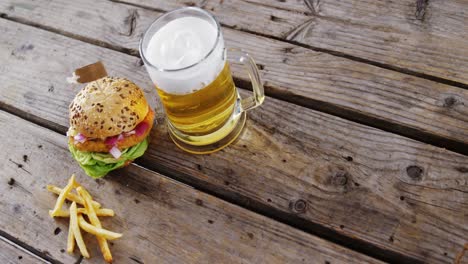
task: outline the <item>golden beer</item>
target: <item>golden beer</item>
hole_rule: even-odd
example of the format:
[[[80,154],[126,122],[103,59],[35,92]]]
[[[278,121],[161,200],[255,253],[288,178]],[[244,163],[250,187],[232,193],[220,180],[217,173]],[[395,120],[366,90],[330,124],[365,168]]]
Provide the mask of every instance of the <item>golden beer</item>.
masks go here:
[[[167,116],[173,126],[188,135],[205,135],[217,130],[226,123],[233,112],[237,96],[237,92],[233,81],[228,63],[226,62],[222,70],[219,74],[216,79],[206,86],[192,93],[180,95],[168,93],[163,90],[156,87],[159,95],[165,108]]]

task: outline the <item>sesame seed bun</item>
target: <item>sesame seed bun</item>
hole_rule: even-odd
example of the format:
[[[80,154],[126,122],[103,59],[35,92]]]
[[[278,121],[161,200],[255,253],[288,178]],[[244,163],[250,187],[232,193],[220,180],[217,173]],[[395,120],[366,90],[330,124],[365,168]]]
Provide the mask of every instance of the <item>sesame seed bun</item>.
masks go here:
[[[143,93],[139,87],[129,80],[122,78],[105,77],[87,84],[76,96],[69,107],[70,112],[69,116],[71,128],[89,138],[105,139],[105,138],[117,135],[123,132],[127,132],[133,130],[140,122],[144,120],[148,113],[149,107]]]

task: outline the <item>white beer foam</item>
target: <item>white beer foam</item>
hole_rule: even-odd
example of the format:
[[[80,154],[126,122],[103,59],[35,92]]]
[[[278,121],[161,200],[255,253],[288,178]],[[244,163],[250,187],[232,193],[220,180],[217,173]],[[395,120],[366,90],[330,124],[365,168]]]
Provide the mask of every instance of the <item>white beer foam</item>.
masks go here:
[[[193,17],[184,17],[170,21],[154,34],[149,42],[146,50],[147,58],[153,65],[160,69],[167,70],[177,70],[194,64],[202,60],[212,49],[216,42],[217,36],[217,28],[204,19]],[[202,88],[212,82],[223,68],[225,63],[224,52],[224,44],[221,36],[212,54],[202,62],[187,69],[175,71],[159,71],[155,69],[148,69],[153,80],[157,87],[168,93],[175,94],[184,94],[191,93]]]

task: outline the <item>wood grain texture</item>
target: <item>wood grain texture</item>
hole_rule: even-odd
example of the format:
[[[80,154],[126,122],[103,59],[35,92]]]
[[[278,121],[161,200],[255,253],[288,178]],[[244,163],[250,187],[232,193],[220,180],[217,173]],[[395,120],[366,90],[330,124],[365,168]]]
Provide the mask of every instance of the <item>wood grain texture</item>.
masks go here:
[[[338,57],[286,43],[225,28],[224,33],[228,47],[244,49],[253,55],[260,67],[265,84],[267,94],[308,107],[375,126],[461,152],[468,147],[468,91],[450,86]],[[93,2],[89,0],[63,1],[22,1],[0,1],[0,8],[10,16],[24,19],[75,37],[82,38],[97,44],[107,43],[111,48],[136,53],[139,40],[147,26],[161,13],[110,2]],[[246,76],[240,67],[233,67],[236,77],[245,80]],[[159,7],[169,9],[173,4],[186,2],[170,1]],[[236,19],[235,15],[220,16],[221,19]],[[17,5],[21,6],[16,8],[8,8]],[[132,32],[125,35],[121,32]],[[87,8],[93,4],[93,9]],[[432,135],[437,138],[431,140]]]
[[[0,238],[0,263],[5,264],[28,264],[47,263],[31,255],[17,247],[10,244]]]
[[[468,28],[468,15],[465,11],[468,6],[466,0],[405,0],[401,1],[345,0],[306,0],[302,1],[292,0],[283,1],[271,0],[264,1],[260,0],[238,1],[234,0],[172,1],[170,5],[161,0],[125,0],[123,1],[149,7],[154,7],[167,11],[177,6],[197,5],[215,14],[223,24],[240,29],[309,45],[313,47],[336,51],[377,62],[462,83],[468,84],[468,48],[466,44]]]
[[[77,179],[104,207],[114,209],[116,216],[111,218],[101,218],[105,228],[123,233],[124,237],[109,244],[116,263],[285,263],[323,263],[327,261],[335,263],[381,263],[366,256],[354,252],[225,202],[155,173],[134,165],[96,181],[86,176],[72,159],[68,151],[66,137],[35,125],[5,112],[0,112],[2,150],[1,159],[6,161],[0,173],[0,197],[2,201],[0,208],[0,229],[19,237],[22,241],[48,252],[56,259],[68,263],[72,263],[67,253],[61,252],[66,246],[68,221],[64,219],[51,219],[48,215],[48,211],[53,205],[57,195],[46,192],[45,185],[52,183],[63,187],[72,173],[77,173]],[[88,248],[93,258],[84,260],[80,263],[103,263],[98,246],[93,236],[85,235],[85,240],[89,241]],[[17,130],[15,141],[8,141],[8,131]],[[7,221],[14,218],[18,221]]]
[[[314,232],[314,226],[318,225],[343,236],[373,243],[380,249],[398,252],[429,263],[442,263],[452,260],[466,241],[468,226],[466,215],[468,195],[467,157],[383,131],[371,128],[268,97],[263,106],[251,112],[245,129],[237,142],[223,151],[210,155],[190,155],[178,150],[168,137],[159,108],[157,119],[159,123],[153,131],[153,140],[147,154],[136,162],[151,169],[159,171],[247,207],[252,206],[280,213],[287,219],[300,220],[308,231]],[[98,59],[103,61],[110,74],[128,77],[144,88],[151,104],[155,105],[156,94],[144,69],[137,58],[20,24],[0,20],[0,30],[7,41],[1,41],[0,56],[5,62],[0,81],[0,100],[2,108],[64,133],[67,128],[67,107],[79,88],[65,83],[65,78],[74,68],[91,63]],[[25,44],[34,47],[14,56],[10,53]]]

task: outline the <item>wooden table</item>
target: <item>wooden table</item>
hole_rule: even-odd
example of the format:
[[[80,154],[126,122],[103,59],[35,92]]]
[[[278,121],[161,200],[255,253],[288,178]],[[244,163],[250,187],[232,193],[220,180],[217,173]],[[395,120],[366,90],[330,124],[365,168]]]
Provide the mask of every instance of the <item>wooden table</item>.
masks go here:
[[[45,184],[52,183],[63,186],[72,173],[107,207],[115,209],[117,216],[104,222],[104,227],[123,232],[125,237],[110,244],[116,263],[450,263],[468,241],[468,3],[464,0],[305,0],[223,0],[120,0],[108,1],[78,0],[0,0],[0,162],[0,263],[102,263],[92,236],[87,237],[93,258],[89,260],[65,253],[68,221],[51,219],[47,213],[56,197],[46,191]],[[139,40],[149,24],[164,12],[183,6],[199,6],[215,14],[222,24],[227,46],[245,49],[255,57],[263,77],[267,97],[263,106],[249,113],[247,124],[238,141],[230,147],[211,155],[190,155],[177,149],[167,135],[160,104],[137,50]],[[152,130],[153,140],[146,154],[132,165],[95,182],[85,175],[67,151],[68,105],[82,85],[69,85],[64,80],[74,69],[102,59],[111,75],[127,77],[144,89],[150,102],[157,110],[158,125]],[[237,68],[233,68],[236,81],[241,88],[247,88],[245,75]],[[467,256],[460,263],[468,263]]]

